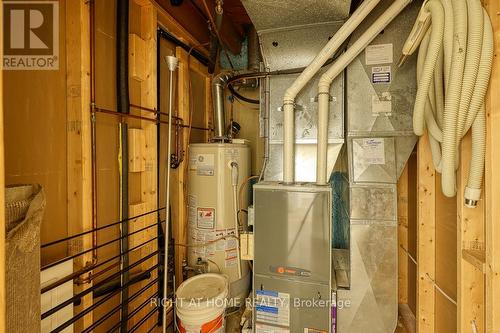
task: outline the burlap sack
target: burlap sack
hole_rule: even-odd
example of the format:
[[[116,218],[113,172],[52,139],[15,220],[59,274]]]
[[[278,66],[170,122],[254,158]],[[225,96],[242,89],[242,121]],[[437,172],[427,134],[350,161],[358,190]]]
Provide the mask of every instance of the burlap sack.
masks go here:
[[[45,197],[41,185],[23,185],[6,187],[6,282],[7,310],[6,327],[8,333],[32,333],[40,332],[41,327],[40,320],[41,314],[40,295],[40,225],[42,221],[45,204]]]

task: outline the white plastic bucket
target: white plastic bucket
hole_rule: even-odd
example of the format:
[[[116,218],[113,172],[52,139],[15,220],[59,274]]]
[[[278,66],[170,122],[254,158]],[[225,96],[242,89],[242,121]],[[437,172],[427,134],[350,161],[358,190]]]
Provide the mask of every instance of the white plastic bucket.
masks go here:
[[[208,273],[195,276],[183,282],[176,291],[176,305],[177,324],[178,328],[181,333],[225,333],[225,311],[227,304],[227,299],[229,290],[227,277],[218,274]]]

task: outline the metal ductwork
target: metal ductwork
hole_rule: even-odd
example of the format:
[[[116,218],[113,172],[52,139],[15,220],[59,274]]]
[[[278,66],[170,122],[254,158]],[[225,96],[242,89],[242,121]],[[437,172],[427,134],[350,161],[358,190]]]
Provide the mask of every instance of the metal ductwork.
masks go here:
[[[213,78],[212,85],[212,97],[214,113],[214,140],[219,141],[225,141],[226,137],[226,128],[225,119],[226,121],[224,91],[227,85],[228,81],[233,75],[229,73],[223,72],[217,75]]]
[[[332,190],[332,266],[332,279],[337,281],[337,300],[350,300],[351,306],[337,310],[337,333],[381,333],[394,332],[397,321],[397,181],[416,142],[412,126],[412,113],[416,90],[416,57],[411,57],[403,68],[397,68],[397,61],[422,2],[415,1],[402,11],[334,81],[329,90],[328,155],[327,172]],[[242,0],[258,32],[265,67],[271,71],[303,67],[308,65],[349,16],[350,1],[300,1]],[[316,155],[318,107],[318,81],[328,67],[321,70],[295,98],[295,182],[314,182],[316,178]],[[280,181],[283,177],[283,95],[299,75],[281,75],[269,77],[270,104],[265,112],[265,102],[261,104],[261,121],[268,121],[269,158],[264,178],[267,181]],[[353,44],[395,1],[382,0],[352,35],[348,47]],[[263,216],[256,205],[255,246],[259,248],[259,217]],[[262,198],[270,185],[265,183],[258,188],[257,204],[265,202]],[[296,240],[302,237],[299,233],[292,235],[293,225],[289,225],[287,232],[290,239]],[[259,266],[256,249],[254,265],[258,271]],[[347,280],[336,279],[337,274],[347,276]],[[316,219],[318,228],[326,226]],[[313,258],[319,258],[323,255],[316,252]],[[303,327],[292,327],[296,332]]]

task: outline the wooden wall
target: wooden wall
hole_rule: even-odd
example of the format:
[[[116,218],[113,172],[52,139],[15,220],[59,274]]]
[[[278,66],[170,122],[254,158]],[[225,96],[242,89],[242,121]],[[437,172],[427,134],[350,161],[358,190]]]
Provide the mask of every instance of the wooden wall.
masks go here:
[[[59,70],[39,71],[35,70],[21,71],[16,70],[4,71],[3,99],[5,128],[4,138],[5,142],[5,185],[38,183],[42,185],[46,198],[46,205],[44,217],[41,227],[41,242],[45,243],[63,238],[68,235],[67,206],[67,131],[66,94],[67,90],[66,73],[67,64],[66,59],[67,54],[65,21],[66,2],[61,0],[59,8],[60,15],[59,58]],[[67,252],[65,243],[42,251],[42,265],[66,256]]]
[[[5,280],[5,219],[0,219],[0,331],[5,332],[5,313],[6,309]],[[0,216],[5,216],[5,206],[4,189],[5,185],[4,168],[4,141],[0,139]],[[0,65],[0,138],[3,138],[4,129],[3,94],[3,74],[2,65]],[[0,56],[3,56],[3,34],[0,34]],[[3,10],[0,5],[0,22],[3,18]]]

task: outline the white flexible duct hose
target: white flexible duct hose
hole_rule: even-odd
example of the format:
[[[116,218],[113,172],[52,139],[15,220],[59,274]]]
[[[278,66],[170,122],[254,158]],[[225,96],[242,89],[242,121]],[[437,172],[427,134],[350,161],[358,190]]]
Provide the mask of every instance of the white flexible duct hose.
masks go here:
[[[485,117],[483,104],[491,72],[493,52],[493,35],[490,21],[479,0],[426,0],[423,5],[415,26],[403,49],[403,59],[415,51],[416,45],[420,44],[419,57],[417,67],[418,90],[414,108],[414,133],[421,136],[427,128],[435,169],[442,174],[442,190],[446,196],[451,197],[456,194],[456,171],[459,159],[458,153],[460,141],[472,126],[472,156],[468,183],[464,194],[466,206],[475,207],[480,198],[484,164],[485,142]],[[421,22],[427,22],[430,14],[432,23],[428,28]]]

